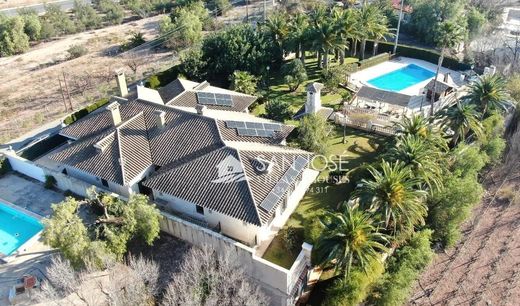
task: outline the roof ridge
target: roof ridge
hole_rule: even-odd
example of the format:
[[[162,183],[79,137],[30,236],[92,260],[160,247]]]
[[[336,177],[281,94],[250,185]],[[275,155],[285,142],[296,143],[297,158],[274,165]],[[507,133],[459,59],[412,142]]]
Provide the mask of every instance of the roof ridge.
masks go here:
[[[120,138],[120,133],[119,128],[116,128],[115,132],[116,134],[115,138],[117,142],[119,158],[119,163],[121,171],[122,178],[123,184],[126,184],[126,181],[124,167],[125,164],[124,159],[122,155],[121,145]]]
[[[256,198],[255,200],[254,194],[251,187],[249,178],[246,171],[243,163],[241,154],[239,150],[226,146],[226,148],[231,148],[229,149],[235,150],[238,156],[238,161],[239,161],[242,168],[243,173],[246,178],[246,183],[248,191],[249,196],[251,197],[256,214],[256,218],[257,217],[260,224],[262,224],[262,220],[259,213]]]

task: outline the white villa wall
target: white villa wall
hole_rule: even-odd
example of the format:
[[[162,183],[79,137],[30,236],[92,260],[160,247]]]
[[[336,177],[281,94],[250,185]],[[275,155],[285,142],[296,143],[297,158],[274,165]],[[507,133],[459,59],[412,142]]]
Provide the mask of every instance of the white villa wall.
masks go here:
[[[127,186],[123,186],[113,182],[107,180],[108,188],[102,184],[101,178],[94,176],[79,169],[68,166],[66,166],[67,174],[70,176],[78,179],[100,188],[105,189],[118,194],[124,197],[128,198],[131,193],[131,188]]]
[[[10,165],[13,170],[35,179],[41,182],[45,182],[45,174],[43,170],[39,166],[32,162],[24,158],[17,156],[15,152],[10,150],[5,150],[4,154],[9,161]]]
[[[154,190],[153,193],[155,199],[159,199],[168,202],[168,206],[175,211],[186,215],[192,218],[204,221],[212,228],[216,227],[220,224],[221,232],[226,235],[250,245],[254,245],[256,237],[260,229],[260,227],[236,219],[212,210],[203,207],[204,214],[197,213],[196,208],[196,204],[176,197],[168,194],[158,192]]]
[[[293,265],[289,270],[276,265],[266,260],[254,255],[254,249],[253,249],[213,231],[186,221],[167,213],[162,212],[163,218],[161,222],[161,230],[165,232],[199,247],[211,246],[218,251],[222,251],[229,247],[236,253],[238,261],[246,274],[259,284],[262,288],[271,298],[271,305],[276,305],[283,306],[294,304],[294,299],[288,295],[294,289],[290,286],[295,284],[295,280],[299,275],[296,273],[301,273],[303,267],[310,264],[310,253],[306,253],[302,251]]]

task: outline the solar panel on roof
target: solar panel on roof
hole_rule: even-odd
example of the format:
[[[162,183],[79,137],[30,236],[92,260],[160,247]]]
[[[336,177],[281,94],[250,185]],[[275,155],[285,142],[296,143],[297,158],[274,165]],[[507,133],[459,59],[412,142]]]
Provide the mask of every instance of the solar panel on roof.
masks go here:
[[[226,128],[236,128],[239,135],[242,136],[249,136],[268,137],[272,137],[275,131],[282,131],[281,124],[266,123],[258,122],[231,121],[226,121]]]
[[[300,174],[307,164],[308,160],[302,157],[298,156],[293,162],[289,168],[284,174],[260,205],[260,207],[269,212],[271,211],[278,201],[284,195],[291,184],[295,181],[296,177]],[[273,199],[277,199],[276,202],[273,203]]]
[[[227,106],[233,106],[233,101],[231,96],[226,94],[219,94],[204,92],[197,92],[197,97],[199,105],[200,104],[210,105]]]

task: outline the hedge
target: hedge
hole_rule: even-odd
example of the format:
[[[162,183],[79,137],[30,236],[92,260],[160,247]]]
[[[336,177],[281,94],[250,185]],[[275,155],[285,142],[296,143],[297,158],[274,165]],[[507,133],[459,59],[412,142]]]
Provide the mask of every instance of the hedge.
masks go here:
[[[145,84],[147,87],[152,88],[158,88],[168,84],[178,78],[179,74],[179,65],[175,65],[168,69],[160,72],[150,77]]]
[[[385,52],[369,58],[358,62],[359,69],[365,69],[387,61],[391,59],[393,55],[389,52]]]
[[[96,110],[105,105],[109,102],[109,98],[103,98],[90,105],[80,110],[75,112],[64,119],[63,123],[67,125],[69,125],[84,117],[90,113]]]
[[[427,61],[433,64],[437,65],[441,53],[434,51],[422,48],[399,44],[397,50],[397,55],[406,57],[415,58]],[[443,67],[458,71],[467,70],[471,69],[471,65],[458,61],[456,58],[445,56],[443,62]],[[386,42],[378,42],[378,53],[389,52],[393,52],[394,44]],[[371,48],[374,42],[367,42],[367,50],[369,43]]]

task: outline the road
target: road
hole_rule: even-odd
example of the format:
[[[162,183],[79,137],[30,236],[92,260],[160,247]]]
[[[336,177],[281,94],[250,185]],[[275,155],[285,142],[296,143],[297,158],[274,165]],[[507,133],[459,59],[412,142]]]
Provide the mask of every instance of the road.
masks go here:
[[[8,8],[0,10],[0,14],[4,14],[8,16],[13,16],[18,15],[18,10],[22,8],[27,8],[35,10],[38,14],[44,14],[45,12],[45,6],[43,2],[38,4],[28,5],[15,7],[11,8]],[[56,4],[60,6],[62,10],[67,11],[73,9],[74,5],[74,0],[61,0],[57,1],[53,1],[45,2],[45,3],[50,4]],[[92,0],[83,0],[86,2],[90,4]]]

